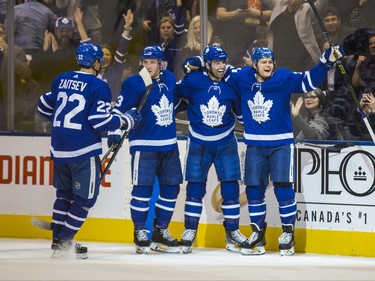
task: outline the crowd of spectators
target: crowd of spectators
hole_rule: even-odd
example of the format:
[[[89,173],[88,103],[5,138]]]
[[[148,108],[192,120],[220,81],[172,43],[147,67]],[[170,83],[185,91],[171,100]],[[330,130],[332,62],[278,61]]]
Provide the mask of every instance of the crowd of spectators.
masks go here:
[[[163,66],[175,73],[177,79],[182,78],[181,63],[186,57],[199,54],[205,46],[201,44],[199,0],[159,0],[151,1],[111,0],[107,1],[89,0],[17,0],[14,7],[16,108],[16,131],[48,131],[45,126],[38,126],[34,116],[37,98],[49,89],[50,82],[57,74],[75,68],[74,53],[79,42],[93,42],[101,45],[106,58],[106,65],[99,77],[110,84],[114,102],[119,92],[119,86],[124,78],[136,72],[139,64],[136,58],[144,47],[151,44],[159,44],[164,51]],[[206,22],[209,43],[222,45],[228,54],[230,64],[237,67],[251,64],[250,55],[255,47],[269,47],[274,50],[277,68],[285,67],[295,71],[305,71],[318,62],[320,55],[329,45],[308,2],[301,0],[209,0],[208,5],[208,18]],[[314,2],[332,42],[344,45],[346,55],[342,62],[359,99],[369,115],[375,114],[368,104],[374,100],[368,96],[375,92],[375,19],[371,13],[375,8],[375,0],[317,0]],[[339,68],[334,66],[329,72],[320,89],[325,101],[319,105],[319,116],[328,124],[328,132],[320,135],[302,133],[296,126],[296,135],[309,138],[349,140],[369,140],[368,132]],[[6,130],[7,94],[7,21],[7,1],[0,0],[0,115],[0,130]],[[290,109],[303,108],[307,104],[295,97]],[[311,123],[307,118],[298,118],[300,125]]]

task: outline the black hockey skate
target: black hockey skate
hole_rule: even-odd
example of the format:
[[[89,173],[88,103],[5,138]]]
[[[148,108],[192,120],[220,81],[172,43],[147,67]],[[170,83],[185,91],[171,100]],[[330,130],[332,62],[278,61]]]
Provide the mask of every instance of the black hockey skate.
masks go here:
[[[182,247],[182,253],[187,254],[192,252],[194,242],[196,237],[197,231],[196,229],[186,229],[182,234],[182,238],[180,242],[180,244]]]
[[[76,257],[76,259],[87,259],[88,257],[88,248],[83,246],[80,244],[72,240],[63,240],[55,239],[54,237],[51,247],[52,250],[54,250],[52,257],[58,259]]]
[[[247,250],[251,249],[250,248],[250,244],[248,242],[246,237],[241,233],[239,229],[233,231],[231,230],[225,230],[226,236],[225,240],[226,242],[226,248],[228,251],[239,252],[243,254],[245,254]]]
[[[171,236],[168,230],[169,229],[158,228],[160,227],[155,226],[153,230],[152,237],[152,242],[150,248],[151,250],[160,252],[171,253],[179,253],[180,249],[179,248],[179,241]]]
[[[279,240],[279,249],[282,257],[283,256],[289,256],[294,254],[295,252],[294,247],[295,243],[294,238],[294,229],[293,225],[282,225],[283,232],[280,236],[278,240]]]
[[[250,245],[249,249],[245,249],[247,250],[241,253],[247,255],[261,255],[265,253],[265,247],[264,247],[266,244],[265,235],[267,224],[266,222],[264,225],[264,229],[262,230],[261,231],[257,224],[253,223],[250,224],[252,231],[253,231],[251,235],[248,239],[248,242]]]
[[[144,254],[148,252],[151,243],[149,240],[146,234],[150,232],[146,229],[134,229],[134,241],[136,249],[136,253],[140,254]]]

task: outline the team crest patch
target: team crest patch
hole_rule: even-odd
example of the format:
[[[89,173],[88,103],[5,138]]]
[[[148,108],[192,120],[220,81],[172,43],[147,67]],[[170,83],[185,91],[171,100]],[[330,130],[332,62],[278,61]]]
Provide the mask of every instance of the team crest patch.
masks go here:
[[[273,105],[273,100],[267,100],[266,102],[264,97],[260,91],[258,91],[254,97],[254,102],[250,100],[248,100],[248,105],[251,111],[253,120],[254,120],[260,124],[261,122],[265,122],[271,119],[269,117],[269,112]]]
[[[173,103],[169,103],[169,101],[167,97],[163,94],[159,102],[159,105],[152,105],[151,108],[152,112],[155,114],[156,118],[156,124],[160,126],[165,126],[165,127],[173,123]]]
[[[222,120],[226,110],[226,106],[224,105],[219,106],[221,105],[220,104],[218,100],[214,95],[209,101],[207,106],[205,105],[200,105],[200,108],[203,118],[202,122],[206,125],[212,127],[218,126],[223,124]]]

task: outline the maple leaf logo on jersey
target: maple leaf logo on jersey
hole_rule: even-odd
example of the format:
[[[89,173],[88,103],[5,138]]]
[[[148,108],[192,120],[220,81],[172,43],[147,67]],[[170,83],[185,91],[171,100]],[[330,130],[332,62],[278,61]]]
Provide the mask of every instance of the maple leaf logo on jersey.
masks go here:
[[[261,122],[265,122],[271,119],[269,117],[269,112],[273,104],[273,101],[269,100],[265,101],[264,97],[260,91],[258,91],[255,96],[254,98],[254,102],[250,100],[248,100],[248,105],[251,111],[253,119],[260,124]]]
[[[200,105],[200,109],[203,117],[203,120],[202,120],[204,124],[209,126],[212,127],[218,126],[223,124],[222,120],[225,112],[226,110],[226,106],[224,105],[220,106],[218,99],[214,96],[208,101],[208,106],[204,105]]]
[[[169,103],[169,101],[167,97],[163,94],[159,102],[159,105],[152,105],[151,108],[152,112],[155,114],[156,118],[156,124],[160,126],[167,126],[173,123],[173,103]]]

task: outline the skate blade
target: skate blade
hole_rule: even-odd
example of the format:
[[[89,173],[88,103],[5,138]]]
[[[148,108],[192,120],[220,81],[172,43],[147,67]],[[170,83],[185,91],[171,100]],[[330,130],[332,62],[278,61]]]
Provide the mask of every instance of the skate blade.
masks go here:
[[[281,257],[282,256],[289,256],[294,255],[295,251],[293,246],[292,248],[285,250],[280,250]]]
[[[88,258],[88,254],[86,253],[80,253],[78,254],[77,252],[76,257],[76,259],[87,259]]]
[[[231,244],[227,243],[226,245],[226,249],[229,251],[238,253],[241,252],[241,248],[240,248],[236,245],[235,244]]]
[[[51,257],[53,259],[75,259],[75,253],[72,251],[66,251],[58,250],[54,250]]]
[[[182,246],[182,252],[183,254],[187,254],[192,253],[192,251],[193,247],[191,246]]]
[[[149,247],[141,247],[136,245],[136,253],[139,254],[147,254],[149,251]]]
[[[178,253],[180,252],[180,248],[178,247],[172,247],[158,243],[153,242],[150,247],[151,250],[153,251],[167,253]]]
[[[251,249],[242,248],[241,250],[241,254],[244,255],[261,255],[265,253],[265,249],[264,246],[257,246],[259,247],[255,247]]]

